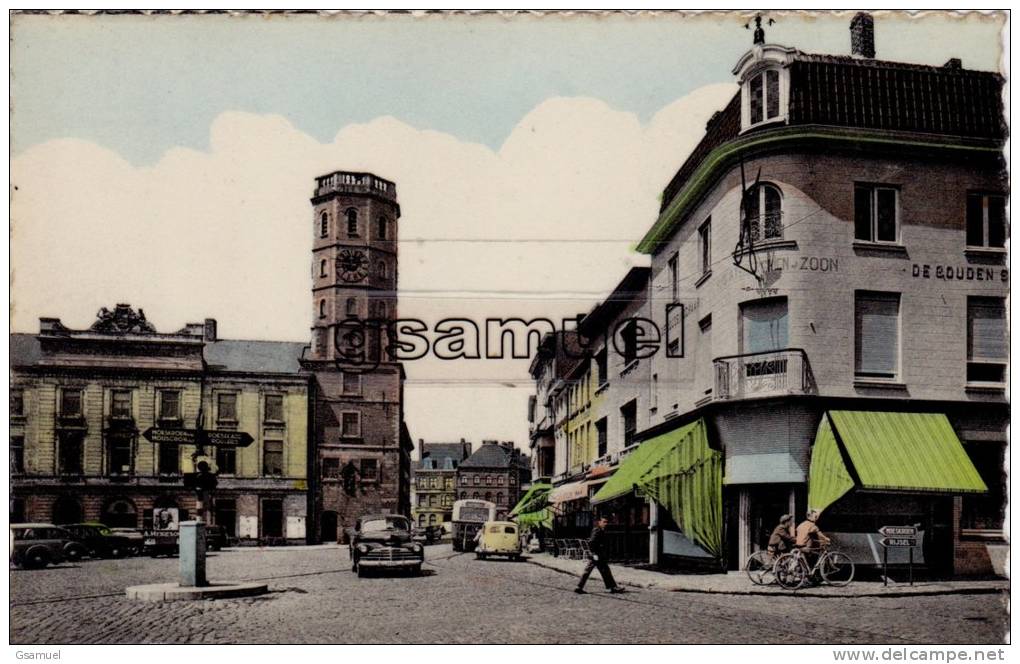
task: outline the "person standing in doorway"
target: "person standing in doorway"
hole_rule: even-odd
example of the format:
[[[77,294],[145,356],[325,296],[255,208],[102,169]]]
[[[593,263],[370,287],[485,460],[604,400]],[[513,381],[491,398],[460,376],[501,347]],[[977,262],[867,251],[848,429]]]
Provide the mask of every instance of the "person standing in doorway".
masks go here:
[[[609,593],[620,593],[625,592],[616,583],[607,562],[605,540],[606,536],[605,529],[609,521],[605,516],[601,516],[596,519],[595,526],[589,540],[589,545],[591,556],[576,588],[574,593],[585,594],[584,587],[593,570],[597,568]]]

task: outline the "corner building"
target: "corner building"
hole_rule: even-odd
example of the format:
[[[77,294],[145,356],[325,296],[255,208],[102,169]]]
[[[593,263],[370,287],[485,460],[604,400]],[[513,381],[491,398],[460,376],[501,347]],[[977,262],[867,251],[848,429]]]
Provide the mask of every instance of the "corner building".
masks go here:
[[[918,526],[914,559],[936,576],[999,573],[1007,549],[1003,538],[1004,454],[1009,413],[1006,397],[1008,273],[1002,79],[997,73],[968,70],[955,58],[938,67],[876,60],[874,21],[863,12],[853,19],[850,55],[813,54],[768,42],[762,29],[731,71],[740,89],[708,122],[702,138],[664,190],[660,214],[637,247],[651,257],[645,310],[662,335],[658,352],[646,357],[595,358],[598,402],[591,405],[599,445],[578,491],[565,492],[612,516],[610,528],[624,536],[637,498],[649,501],[649,562],[739,568],[750,553],[763,547],[783,512],[801,520],[811,507],[823,511],[818,525],[861,565],[881,564],[881,526]],[[596,309],[579,328],[598,354],[614,320],[608,304]],[[554,484],[579,481],[572,452],[556,446]],[[547,419],[557,419],[556,399],[539,383],[539,398],[546,392]],[[908,549],[889,549],[893,566],[907,563]],[[635,546],[621,546],[619,555],[632,558]],[[624,310],[637,311],[641,296]]]
[[[852,56],[818,55],[760,41],[739,59],[732,72],[741,88],[729,105],[710,119],[704,137],[664,191],[661,215],[638,246],[652,257],[653,319],[666,331],[665,304],[684,304],[682,358],[672,360],[661,353],[650,360],[661,390],[644,440],[704,417],[709,439],[724,458],[722,497],[726,563],[733,569],[759,547],[784,511],[802,518],[809,507],[823,509],[820,525],[860,561],[872,563],[880,526],[920,524],[921,537],[914,556],[937,573],[987,573],[1002,553],[1003,457],[1009,415],[1005,398],[1007,347],[1005,308],[1009,280],[1004,247],[1006,182],[1003,158],[1002,81],[996,73],[965,70],[958,59],[937,67],[876,60],[872,17],[860,13],[851,27]],[[825,474],[841,475],[843,483],[835,488]],[[892,560],[906,562],[903,548]]]
[[[380,363],[351,363],[337,348],[344,349],[353,321],[387,321],[397,319],[398,221],[400,214],[395,184],[371,174],[339,171],[318,178],[312,200],[312,348],[301,367],[312,375],[312,473],[319,481],[311,497],[315,532],[319,541],[337,541],[360,515],[372,512],[394,512],[410,516],[411,439],[403,420],[403,366],[390,360],[380,346],[382,340],[369,332],[362,345],[366,356],[378,356]]]

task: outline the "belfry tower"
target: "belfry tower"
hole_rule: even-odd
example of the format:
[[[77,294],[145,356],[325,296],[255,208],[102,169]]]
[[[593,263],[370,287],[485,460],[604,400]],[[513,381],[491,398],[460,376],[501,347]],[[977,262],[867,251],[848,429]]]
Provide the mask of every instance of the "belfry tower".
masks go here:
[[[403,421],[403,367],[380,352],[379,361],[349,362],[337,348],[343,348],[345,336],[361,322],[393,320],[397,317],[398,233],[399,206],[394,183],[368,173],[339,171],[318,177],[312,199],[312,346],[302,365],[314,375],[310,439],[313,447],[309,455],[316,486],[310,493],[310,540],[337,542],[360,515],[387,511],[409,515],[410,467],[410,438]],[[374,334],[367,333],[362,346],[367,354],[378,352]]]

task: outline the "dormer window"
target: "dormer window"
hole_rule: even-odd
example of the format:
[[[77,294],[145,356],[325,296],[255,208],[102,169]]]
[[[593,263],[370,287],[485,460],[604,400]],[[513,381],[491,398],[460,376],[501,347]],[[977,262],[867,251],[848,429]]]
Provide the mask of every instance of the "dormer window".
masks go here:
[[[788,112],[789,88],[790,84],[789,67],[796,53],[795,49],[772,44],[755,44],[753,48],[742,56],[733,70],[741,87],[741,130],[744,131],[760,125],[785,122]]]
[[[779,94],[779,71],[775,69],[768,69],[753,76],[748,83],[750,98],[750,124],[753,125],[779,117],[780,113]]]

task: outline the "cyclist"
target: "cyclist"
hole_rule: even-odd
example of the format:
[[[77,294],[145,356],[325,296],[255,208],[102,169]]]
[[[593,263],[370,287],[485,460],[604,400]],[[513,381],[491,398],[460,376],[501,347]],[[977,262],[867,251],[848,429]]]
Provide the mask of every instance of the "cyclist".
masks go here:
[[[767,549],[770,555],[775,558],[791,550],[795,543],[795,538],[793,528],[793,524],[794,520],[792,515],[784,514],[780,519],[778,524],[772,532],[768,541]]]
[[[797,528],[795,546],[802,551],[806,558],[809,566],[813,567],[820,553],[831,541],[817,526],[816,522],[820,515],[818,510],[810,510],[805,519]]]

